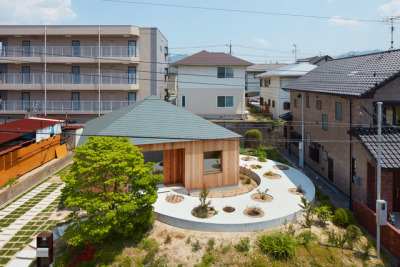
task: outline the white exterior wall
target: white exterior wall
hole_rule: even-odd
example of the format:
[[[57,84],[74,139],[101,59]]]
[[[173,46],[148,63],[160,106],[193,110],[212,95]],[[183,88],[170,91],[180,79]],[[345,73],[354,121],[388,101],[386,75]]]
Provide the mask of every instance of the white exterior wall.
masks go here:
[[[290,111],[291,110],[284,110],[284,102],[290,102],[290,92],[284,91],[282,88],[298,78],[299,77],[270,77],[270,87],[261,87],[261,96],[264,100],[264,102],[268,103],[269,98],[271,103],[269,107],[269,111],[273,116],[274,119],[279,119],[279,116]],[[275,107],[272,106],[272,101],[275,101]],[[265,78],[267,77],[262,77]]]
[[[261,73],[252,72],[248,72],[247,75],[247,92],[257,91],[260,92],[260,79],[256,77],[255,76]]]
[[[185,95],[186,99],[186,105],[185,109],[198,115],[203,116],[217,117],[220,116],[231,117],[242,116],[245,112],[245,67],[234,67],[234,78],[217,78],[217,66],[178,66],[178,106],[182,107],[182,95]],[[217,96],[234,96],[234,108],[223,108],[217,107]]]

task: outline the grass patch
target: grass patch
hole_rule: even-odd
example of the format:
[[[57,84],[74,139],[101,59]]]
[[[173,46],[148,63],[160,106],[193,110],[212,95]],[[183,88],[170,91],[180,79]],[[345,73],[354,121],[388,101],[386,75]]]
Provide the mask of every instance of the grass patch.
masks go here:
[[[8,263],[11,259],[12,258],[0,258],[0,264],[4,265]]]

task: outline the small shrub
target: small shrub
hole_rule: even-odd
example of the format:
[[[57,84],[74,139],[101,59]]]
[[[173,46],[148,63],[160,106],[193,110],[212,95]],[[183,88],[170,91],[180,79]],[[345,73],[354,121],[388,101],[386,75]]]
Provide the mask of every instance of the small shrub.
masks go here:
[[[311,232],[311,230],[307,230],[298,235],[298,239],[303,246],[308,247],[310,243],[317,240],[318,238],[318,236],[314,233]]]
[[[330,200],[328,196],[325,196],[320,202],[320,206],[327,206],[331,211],[333,215],[337,209],[337,206]]]
[[[231,247],[231,244],[228,244],[228,245],[222,248],[222,253],[225,254],[230,251]]]
[[[250,238],[248,237],[241,237],[239,242],[234,246],[237,251],[242,252],[248,252],[250,249]]]
[[[269,190],[267,187],[264,191],[262,191],[259,189],[257,189],[257,193],[260,194],[260,198],[263,200],[265,199],[265,197],[267,194]]]
[[[211,251],[207,252],[202,256],[202,264],[199,266],[211,266],[215,259],[215,257]]]
[[[152,238],[146,238],[142,239],[138,246],[140,250],[141,249],[147,251],[153,251],[158,252],[159,248],[159,244],[156,239]]]
[[[369,259],[372,247],[373,247],[370,241],[368,239],[367,242],[361,244],[361,248],[362,256],[364,260],[368,260]]]
[[[192,243],[192,250],[195,252],[200,250],[201,248],[202,250],[202,247],[199,240],[196,240],[196,242]]]
[[[168,244],[171,243],[172,239],[170,235],[169,234],[165,237],[164,242],[164,244]]]
[[[191,242],[191,237],[189,237],[191,236],[187,237],[186,242],[186,244],[190,244]]]
[[[340,208],[336,210],[333,218],[333,222],[337,225],[341,227],[346,227],[352,224],[354,224],[354,217],[350,210]]]
[[[244,144],[246,148],[250,148],[257,149],[261,147],[262,147],[262,135],[260,131],[256,129],[251,129],[253,130],[248,130],[245,134],[244,138],[245,138]]]
[[[336,245],[343,250],[344,246],[346,242],[346,238],[345,237],[342,233],[338,233],[336,236]]]
[[[330,207],[325,206],[322,206],[315,208],[316,214],[317,212],[317,216],[319,220],[319,221],[325,225],[327,221],[331,220],[333,218],[332,213],[332,211],[328,208]]]
[[[214,248],[215,244],[215,239],[214,238],[210,238],[208,241],[208,243],[207,243],[210,250],[212,250]]]
[[[147,265],[153,262],[154,262],[155,258],[155,256],[156,252],[153,250],[149,251],[148,252],[143,259],[142,262],[145,265]]]
[[[336,237],[335,231],[333,229],[332,231],[328,231],[324,233],[328,236],[328,243],[333,246],[337,246]]]
[[[259,161],[262,162],[267,162],[266,157],[264,154],[264,153],[259,156]]]
[[[360,228],[354,225],[349,225],[346,230],[346,234],[345,235],[347,243],[352,250],[355,242],[359,241],[362,235]]]
[[[310,201],[309,202],[305,196],[301,197],[301,203],[298,205],[302,208],[302,212],[304,213],[305,222],[305,226],[309,228],[312,226],[312,216],[314,212],[314,208],[313,204]]]
[[[289,235],[281,233],[276,233],[271,235],[263,235],[258,239],[258,243],[260,248],[262,252],[269,253],[273,257],[277,259],[289,259],[293,257],[295,253],[296,249],[297,243],[295,238]]]
[[[262,210],[259,206],[255,205],[250,207],[249,208],[248,215],[253,216],[257,216],[261,214]]]

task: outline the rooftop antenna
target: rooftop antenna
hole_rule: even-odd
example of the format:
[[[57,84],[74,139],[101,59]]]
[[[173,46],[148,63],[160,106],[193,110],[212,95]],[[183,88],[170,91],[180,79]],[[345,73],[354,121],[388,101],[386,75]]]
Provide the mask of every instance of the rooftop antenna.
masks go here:
[[[291,52],[294,53],[295,57],[295,63],[297,60],[297,52],[301,50],[299,50],[297,49],[297,45],[295,44],[293,44],[294,48],[295,49]]]
[[[394,21],[396,20],[400,20],[400,16],[385,16],[387,17],[383,17],[383,21],[387,23],[389,26],[390,24],[391,34],[391,45],[389,49],[389,50],[394,49],[393,43],[394,45],[393,37],[394,29],[395,29],[394,25]]]

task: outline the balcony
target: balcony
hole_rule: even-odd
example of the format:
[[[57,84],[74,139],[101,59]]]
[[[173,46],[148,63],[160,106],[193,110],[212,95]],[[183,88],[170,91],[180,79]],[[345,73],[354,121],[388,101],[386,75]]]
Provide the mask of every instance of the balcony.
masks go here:
[[[99,56],[99,46],[47,46],[47,63],[97,63],[97,59]],[[27,47],[19,46],[9,46],[0,48],[0,61],[2,62],[7,61],[7,58],[13,58],[9,60],[9,63],[15,63],[15,58],[19,58],[20,60],[39,63],[44,62],[45,52],[44,46],[31,46]],[[102,46],[100,56],[106,63],[120,63],[122,57],[129,63],[138,63],[138,47],[120,46]]]
[[[91,90],[98,89],[99,79],[98,74],[91,73],[81,74],[55,73],[47,73],[46,79],[47,89],[50,90]],[[44,73],[35,73],[31,74],[0,74],[0,90],[43,90],[44,86]],[[100,75],[101,79],[101,88],[111,90],[139,90],[139,84],[138,86],[139,79],[138,75],[124,73],[116,74],[104,73]]]
[[[99,101],[70,101],[47,101],[46,110],[48,114],[66,114],[64,113],[73,114],[94,114],[99,112]],[[22,114],[28,110],[37,112],[42,113],[44,112],[44,101],[24,101],[20,100],[18,101],[3,101],[0,105],[0,114],[11,114],[15,113]],[[121,108],[133,103],[135,102],[123,101],[100,101],[100,113],[107,113]]]

